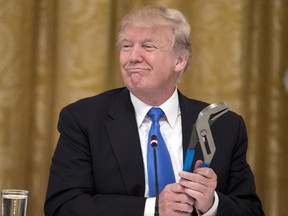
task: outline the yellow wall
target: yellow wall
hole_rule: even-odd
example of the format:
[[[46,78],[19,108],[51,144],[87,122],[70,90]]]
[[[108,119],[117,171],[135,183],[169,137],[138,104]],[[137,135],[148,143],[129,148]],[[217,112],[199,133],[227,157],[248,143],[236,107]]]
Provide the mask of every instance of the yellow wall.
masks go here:
[[[248,158],[255,175],[258,193],[263,203],[266,215],[281,216],[287,215],[288,179],[287,165],[288,161],[288,144],[287,140],[288,124],[288,91],[284,85],[284,75],[288,73],[288,0],[263,0],[259,1],[247,0],[141,0],[134,1],[122,0],[84,0],[80,1],[66,0],[0,0],[0,179],[0,188],[24,188],[30,191],[28,216],[44,215],[43,208],[51,157],[58,137],[56,127],[59,111],[63,106],[80,98],[93,95],[108,89],[122,85],[118,67],[118,53],[115,44],[120,17],[133,7],[154,3],[179,9],[186,15],[192,26],[191,38],[193,51],[192,64],[179,87],[187,96],[210,102],[226,101],[231,109],[242,115],[246,121],[249,135],[249,145]]]

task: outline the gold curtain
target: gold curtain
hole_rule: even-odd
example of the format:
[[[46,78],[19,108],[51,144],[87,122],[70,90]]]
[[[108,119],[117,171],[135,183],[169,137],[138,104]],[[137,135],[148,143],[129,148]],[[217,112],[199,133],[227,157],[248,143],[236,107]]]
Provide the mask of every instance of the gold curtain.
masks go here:
[[[187,96],[210,102],[226,101],[232,109],[243,116],[248,127],[249,139],[248,160],[254,172],[258,193],[262,201],[267,216],[287,216],[288,178],[287,166],[288,162],[288,144],[287,140],[288,122],[288,0],[282,0],[157,0],[84,0],[80,1],[68,0],[0,0],[0,179],[0,188],[21,188],[28,189],[30,193],[27,215],[32,216],[44,215],[43,207],[47,184],[50,162],[58,136],[56,128],[59,111],[63,106],[80,98],[93,95],[108,89],[122,85],[118,67],[118,52],[115,46],[119,20],[127,11],[135,7],[155,3],[179,9],[186,15],[192,26],[191,38],[193,50],[192,64],[179,87]]]

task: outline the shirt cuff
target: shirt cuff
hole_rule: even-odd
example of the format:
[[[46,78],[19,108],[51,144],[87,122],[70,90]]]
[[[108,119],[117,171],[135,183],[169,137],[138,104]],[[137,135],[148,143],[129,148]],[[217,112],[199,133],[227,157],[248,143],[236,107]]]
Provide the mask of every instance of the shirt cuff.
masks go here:
[[[147,198],[146,200],[144,212],[144,216],[154,216],[155,206],[155,202],[156,198],[154,197],[150,197],[152,198]]]
[[[219,202],[219,199],[217,194],[215,190],[214,192],[214,202],[211,208],[206,213],[202,214],[196,209],[198,216],[216,216]]]

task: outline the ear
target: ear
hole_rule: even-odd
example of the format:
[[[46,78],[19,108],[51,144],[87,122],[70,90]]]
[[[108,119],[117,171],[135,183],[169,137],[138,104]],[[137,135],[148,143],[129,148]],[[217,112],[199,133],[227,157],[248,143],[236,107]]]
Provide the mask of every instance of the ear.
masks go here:
[[[176,60],[175,68],[175,72],[180,73],[183,71],[186,65],[188,60],[188,56],[187,54],[182,52],[183,53],[180,53]]]

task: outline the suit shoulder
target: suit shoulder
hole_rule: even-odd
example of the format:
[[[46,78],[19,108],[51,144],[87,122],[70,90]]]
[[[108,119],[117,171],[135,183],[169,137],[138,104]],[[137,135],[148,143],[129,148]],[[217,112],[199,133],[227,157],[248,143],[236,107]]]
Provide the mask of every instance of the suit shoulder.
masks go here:
[[[126,94],[129,95],[129,91],[125,88],[118,88],[116,89],[112,89],[101,93],[97,95],[80,99],[79,100],[69,104],[64,107],[61,111],[62,113],[65,109],[66,110],[73,113],[77,113],[81,115],[80,113],[85,116],[85,114],[92,113],[97,114],[95,113],[100,113],[105,112],[112,107],[114,103],[118,100],[122,100],[119,98],[123,98],[122,96]]]
[[[113,101],[122,93],[126,90],[129,91],[125,88],[118,88],[116,89],[112,89],[98,94],[93,96],[80,99],[64,107],[65,108],[72,109],[78,107],[95,105],[95,104],[99,105],[100,104],[105,105],[103,104],[108,104]]]
[[[188,107],[189,107],[189,109],[197,111],[198,113],[202,111],[205,108],[211,104],[207,102],[195,99],[192,99],[180,93],[179,95],[179,99],[181,106]],[[228,119],[233,120],[239,121],[239,119],[242,120],[242,116],[230,109],[229,110],[225,115]],[[228,106],[229,108],[229,103]]]

